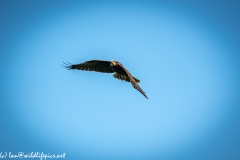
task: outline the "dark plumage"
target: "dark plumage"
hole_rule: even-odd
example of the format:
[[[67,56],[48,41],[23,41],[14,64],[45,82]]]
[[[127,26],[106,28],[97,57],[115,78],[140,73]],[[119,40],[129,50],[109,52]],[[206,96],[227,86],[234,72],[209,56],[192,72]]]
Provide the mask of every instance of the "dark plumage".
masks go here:
[[[137,83],[141,82],[137,78],[133,77],[127,69],[123,67],[123,65],[117,61],[110,61],[94,60],[90,60],[92,61],[87,61],[83,63],[77,64],[73,64],[73,65],[69,63],[67,64],[63,62],[64,64],[62,65],[66,68],[71,69],[84,70],[89,71],[93,71],[105,73],[115,73],[113,76],[118,79],[128,81],[126,82],[131,82],[132,86],[145,96],[148,100],[148,98],[143,90],[141,89]]]

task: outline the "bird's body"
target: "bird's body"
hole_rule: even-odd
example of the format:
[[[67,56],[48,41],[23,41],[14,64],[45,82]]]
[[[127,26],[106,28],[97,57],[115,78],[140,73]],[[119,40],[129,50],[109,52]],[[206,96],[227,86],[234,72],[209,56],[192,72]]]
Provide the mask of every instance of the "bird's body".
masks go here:
[[[70,69],[84,70],[89,71],[93,71],[105,73],[115,73],[113,76],[118,79],[128,81],[126,82],[131,82],[134,88],[138,90],[140,92],[148,99],[148,98],[146,95],[138,85],[137,83],[138,83],[141,81],[136,78],[132,76],[128,70],[124,68],[122,64],[117,61],[110,61],[94,60],[90,60],[92,61],[87,61],[83,63],[77,64],[68,64],[64,63],[64,67]]]
[[[123,68],[118,65],[116,66],[112,66],[112,67],[115,71],[116,72],[119,74],[126,75],[126,73]]]

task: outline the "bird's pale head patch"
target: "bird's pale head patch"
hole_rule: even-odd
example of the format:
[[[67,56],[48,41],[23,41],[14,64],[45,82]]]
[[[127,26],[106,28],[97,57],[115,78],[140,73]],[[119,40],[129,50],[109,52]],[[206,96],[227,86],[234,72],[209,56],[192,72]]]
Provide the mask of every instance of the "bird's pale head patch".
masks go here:
[[[111,66],[117,66],[117,63],[119,62],[112,60],[111,62]]]

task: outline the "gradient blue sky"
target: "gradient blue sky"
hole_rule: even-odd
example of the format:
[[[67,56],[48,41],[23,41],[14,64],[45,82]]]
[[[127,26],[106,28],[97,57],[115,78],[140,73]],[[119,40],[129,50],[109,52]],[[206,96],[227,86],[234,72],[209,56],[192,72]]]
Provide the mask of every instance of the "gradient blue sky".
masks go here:
[[[42,152],[54,154],[66,153],[66,159],[126,159],[201,160],[223,159],[233,160],[240,159],[239,95],[240,87],[239,61],[240,19],[239,2],[217,1],[117,1],[113,2],[103,1],[9,1],[1,0],[0,5],[0,52],[0,71],[1,75],[0,106],[1,137],[0,152]],[[80,63],[91,59],[118,60],[137,78],[141,80],[140,85],[150,99],[145,98],[128,83],[113,78],[111,74],[66,70],[61,67],[62,61],[68,61],[72,63]]]

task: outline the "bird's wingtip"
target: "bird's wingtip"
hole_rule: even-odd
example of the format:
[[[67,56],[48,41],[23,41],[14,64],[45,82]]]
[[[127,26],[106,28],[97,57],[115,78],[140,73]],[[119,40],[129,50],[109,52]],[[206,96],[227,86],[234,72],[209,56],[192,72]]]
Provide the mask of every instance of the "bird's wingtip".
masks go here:
[[[64,69],[65,68],[69,70],[72,69],[72,64],[68,62],[66,64],[63,60],[61,65]]]

